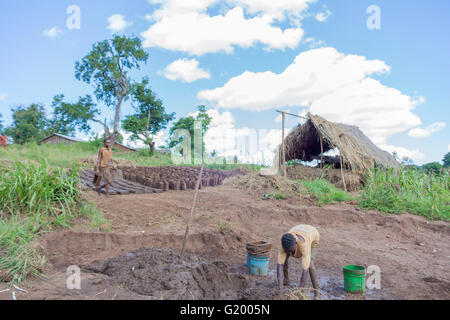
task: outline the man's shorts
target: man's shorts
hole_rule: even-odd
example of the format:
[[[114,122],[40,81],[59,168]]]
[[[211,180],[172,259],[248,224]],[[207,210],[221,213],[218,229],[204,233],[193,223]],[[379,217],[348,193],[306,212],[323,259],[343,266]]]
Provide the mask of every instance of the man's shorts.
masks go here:
[[[108,167],[102,167],[104,168],[100,168],[100,172],[102,176],[103,182],[104,180],[104,184],[108,184],[111,185],[112,183],[112,176],[111,169]]]

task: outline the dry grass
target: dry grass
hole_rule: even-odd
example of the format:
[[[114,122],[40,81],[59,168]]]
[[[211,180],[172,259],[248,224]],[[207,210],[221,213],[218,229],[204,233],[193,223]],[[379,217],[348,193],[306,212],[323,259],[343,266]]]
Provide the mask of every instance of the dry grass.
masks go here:
[[[294,159],[300,159],[304,161],[311,161],[312,157],[320,155],[321,151],[320,144],[320,136],[322,139],[324,152],[335,148],[339,149],[343,161],[346,165],[354,170],[358,170],[363,171],[372,169],[376,164],[388,167],[398,168],[400,166],[393,156],[375,146],[357,127],[334,123],[326,120],[321,117],[310,114],[306,123],[295,128],[285,139],[286,161]]]

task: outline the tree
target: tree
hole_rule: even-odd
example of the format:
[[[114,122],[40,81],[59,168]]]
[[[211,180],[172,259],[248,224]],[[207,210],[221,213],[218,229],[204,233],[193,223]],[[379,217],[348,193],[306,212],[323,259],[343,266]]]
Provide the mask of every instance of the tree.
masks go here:
[[[89,121],[97,122],[103,124],[105,128],[105,134],[109,133],[108,128],[105,123],[95,118],[101,113],[96,107],[96,104],[92,101],[92,97],[88,95],[84,97],[79,97],[78,103],[72,103],[64,102],[64,94],[54,96],[52,104],[53,110],[53,117],[49,122],[48,130],[52,133],[58,133],[66,135],[73,135],[77,129],[81,132],[88,134],[91,128]]]
[[[20,106],[12,109],[13,115],[12,114],[13,122],[6,130],[6,134],[12,137],[15,143],[22,144],[43,139],[48,132],[46,131],[47,123],[44,108],[41,104],[32,104],[28,107]]]
[[[169,114],[165,113],[165,109],[161,100],[156,97],[148,86],[149,82],[147,78],[144,78],[141,83],[135,83],[132,88],[133,107],[135,111],[135,114],[127,116],[125,120],[121,122],[123,129],[131,133],[130,140],[135,141],[139,140],[150,147],[150,154],[154,153],[155,144],[153,140],[155,135],[161,130],[166,128],[168,123],[174,118],[174,113]]]
[[[169,148],[172,148],[183,142],[183,137],[180,137],[177,141],[173,137],[175,130],[183,129],[188,130],[191,136],[191,150],[194,150],[194,121],[202,121],[202,139],[203,139],[208,129],[212,119],[208,114],[204,105],[202,105],[197,107],[197,113],[196,117],[190,116],[184,118],[180,118],[178,121],[174,123],[170,130],[170,138],[171,140],[169,144]],[[204,140],[202,140],[202,154],[205,152]],[[192,152],[192,157],[194,156],[194,152]]]
[[[428,173],[432,172],[436,173],[439,172],[442,167],[440,163],[438,162],[430,162],[432,163],[428,163],[421,166],[422,170],[424,170]]]
[[[0,114],[0,133],[4,132],[3,131],[3,121],[1,120],[2,116],[2,114]]]
[[[444,156],[443,161],[443,167],[447,168],[450,167],[450,152],[449,152]]]
[[[82,62],[77,61],[75,65],[75,77],[79,80],[83,81],[89,84],[93,81],[95,88],[95,95],[98,100],[103,102],[109,106],[114,106],[115,110],[114,124],[113,133],[111,137],[114,142],[119,133],[118,127],[120,120],[121,104],[128,99],[133,81],[129,76],[129,72],[134,69],[140,69],[140,62],[146,63],[148,59],[148,55],[143,49],[141,40],[137,37],[131,38],[116,35],[112,39],[99,42],[93,45],[91,52],[80,61]]]

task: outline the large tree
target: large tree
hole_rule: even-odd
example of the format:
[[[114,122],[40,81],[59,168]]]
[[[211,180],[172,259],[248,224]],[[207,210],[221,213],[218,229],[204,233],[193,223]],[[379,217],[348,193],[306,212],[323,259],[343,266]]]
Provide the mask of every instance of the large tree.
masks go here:
[[[127,116],[126,117],[122,124],[123,129],[131,133],[130,140],[135,141],[139,140],[150,147],[150,154],[153,154],[155,145],[154,136],[156,134],[161,130],[166,128],[169,121],[173,120],[175,114],[173,113],[167,114],[161,100],[156,97],[149,86],[149,82],[147,78],[144,78],[141,83],[135,83],[132,87],[131,91],[133,107],[135,111],[135,114]]]
[[[73,135],[77,129],[81,132],[88,133],[91,129],[89,121],[92,121],[100,123],[105,126],[105,133],[108,134],[108,127],[101,121],[96,118],[100,113],[92,99],[92,97],[88,95],[79,98],[78,102],[74,103],[65,102],[63,93],[54,97],[52,103],[53,113],[53,117],[49,122],[48,131],[68,135]]]
[[[175,140],[174,134],[176,130],[182,129],[186,130],[190,133],[191,139],[191,150],[194,150],[195,141],[194,136],[194,127],[195,121],[201,121],[202,123],[201,128],[202,132],[202,156],[205,150],[204,137],[208,129],[212,119],[208,114],[204,105],[202,105],[197,107],[196,117],[192,116],[188,116],[180,119],[171,127],[170,132],[170,139],[169,148],[172,148],[183,142],[183,137],[179,137]],[[190,154],[194,157],[194,151]]]
[[[443,161],[443,167],[447,167],[446,168],[450,167],[450,152],[449,152],[444,156]]]
[[[113,141],[117,138],[119,131],[120,114],[122,103],[128,99],[130,94],[130,88],[133,84],[133,80],[128,76],[131,70],[140,68],[140,63],[146,63],[149,56],[143,49],[141,40],[136,37],[119,36],[115,35],[112,39],[99,42],[94,44],[90,53],[75,64],[75,77],[89,84],[93,82],[95,89],[95,93],[97,100],[104,102],[106,105],[115,107],[115,112],[113,132],[111,137]]]
[[[13,122],[6,130],[7,135],[13,138],[14,143],[21,144],[34,141],[38,141],[43,138],[48,134],[47,127],[47,123],[44,108],[41,104],[32,104],[28,107],[20,106],[12,109],[13,114],[12,115]]]
[[[0,114],[0,133],[4,132],[3,131],[3,121],[1,120],[2,118],[2,114]]]

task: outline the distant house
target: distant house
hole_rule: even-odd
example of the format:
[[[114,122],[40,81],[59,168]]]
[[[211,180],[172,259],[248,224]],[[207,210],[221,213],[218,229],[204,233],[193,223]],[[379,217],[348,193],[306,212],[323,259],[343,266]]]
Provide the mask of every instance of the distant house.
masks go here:
[[[87,142],[73,137],[72,137],[56,133],[53,134],[45,138],[40,141],[41,144],[57,144],[64,143],[72,145],[74,143],[85,143]],[[127,146],[117,142],[116,141],[113,147],[114,148],[115,148],[122,151],[128,151],[128,152],[132,151],[136,151],[136,149]]]

